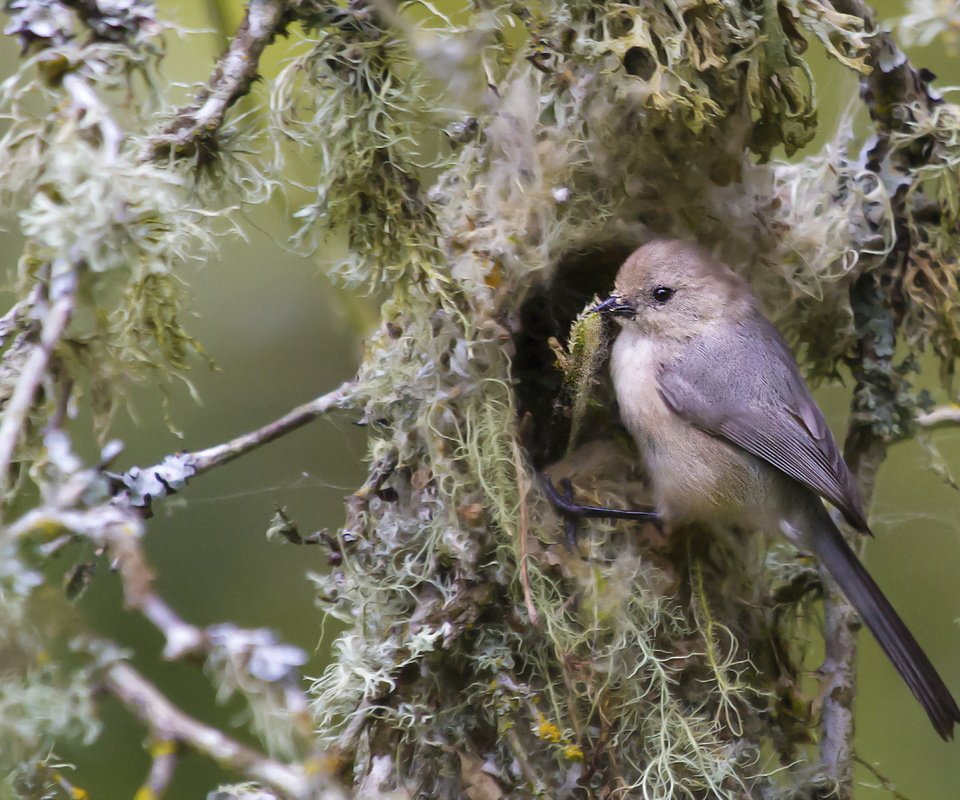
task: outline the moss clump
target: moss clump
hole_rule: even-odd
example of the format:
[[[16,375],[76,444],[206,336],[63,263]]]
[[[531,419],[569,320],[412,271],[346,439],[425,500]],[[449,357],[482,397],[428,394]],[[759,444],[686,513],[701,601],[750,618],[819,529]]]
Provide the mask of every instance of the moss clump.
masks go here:
[[[609,340],[604,320],[597,314],[591,313],[589,306],[571,325],[568,343],[569,353],[557,344],[554,348],[567,392],[571,398],[570,407],[571,420],[567,454],[571,453],[577,443],[588,404],[595,389],[599,373],[603,365]]]

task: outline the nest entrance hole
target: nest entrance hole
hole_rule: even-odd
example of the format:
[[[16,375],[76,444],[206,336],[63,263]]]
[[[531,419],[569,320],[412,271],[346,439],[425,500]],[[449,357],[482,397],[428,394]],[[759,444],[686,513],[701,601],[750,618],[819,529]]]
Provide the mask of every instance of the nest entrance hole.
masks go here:
[[[551,336],[565,345],[573,321],[595,295],[603,297],[611,292],[617,269],[635,248],[636,244],[618,242],[571,251],[561,259],[552,282],[531,292],[520,308],[520,328],[514,336],[515,356],[513,362],[513,377],[516,381],[516,396],[526,447],[537,470],[560,458],[565,451],[570,429],[569,410],[565,403],[563,377],[549,343]]]

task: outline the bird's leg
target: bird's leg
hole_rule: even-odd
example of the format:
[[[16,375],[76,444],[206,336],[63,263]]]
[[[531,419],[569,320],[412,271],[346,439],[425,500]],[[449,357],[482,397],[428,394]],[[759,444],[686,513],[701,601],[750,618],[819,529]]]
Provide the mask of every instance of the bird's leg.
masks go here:
[[[572,548],[576,542],[576,525],[579,520],[585,518],[623,519],[624,520],[660,523],[661,519],[656,510],[651,508],[639,510],[618,509],[599,506],[578,504],[574,501],[571,482],[566,477],[560,480],[560,490],[555,486],[546,474],[541,473],[540,478],[545,494],[557,510],[564,516],[568,547]]]
[[[541,474],[540,478],[547,497],[556,508],[566,516],[577,518],[597,518],[622,519],[636,521],[659,522],[661,517],[656,510],[652,508],[633,510],[579,504],[574,501],[572,495],[572,487],[568,478],[561,479],[560,483],[563,493],[559,491],[545,474]]]

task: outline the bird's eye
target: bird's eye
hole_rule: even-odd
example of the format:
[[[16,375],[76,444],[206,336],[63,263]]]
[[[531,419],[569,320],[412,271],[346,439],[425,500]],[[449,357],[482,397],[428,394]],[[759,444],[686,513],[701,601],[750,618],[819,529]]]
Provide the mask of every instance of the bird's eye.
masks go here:
[[[662,304],[667,302],[674,294],[675,290],[671,288],[663,286],[659,286],[654,289],[652,293],[653,299],[658,303]]]

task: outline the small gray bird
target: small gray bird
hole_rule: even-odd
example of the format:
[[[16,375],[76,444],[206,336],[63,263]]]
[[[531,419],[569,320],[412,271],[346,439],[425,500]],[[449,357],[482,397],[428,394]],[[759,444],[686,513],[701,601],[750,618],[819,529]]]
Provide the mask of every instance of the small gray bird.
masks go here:
[[[951,739],[960,708],[917,642],[846,542],[820,499],[828,500],[857,531],[870,533],[858,489],[822,414],[805,385],[794,358],[773,325],[763,317],[746,282],[703,250],[680,241],[660,240],[646,244],[629,256],[617,275],[614,294],[594,309],[621,323],[611,354],[611,371],[623,421],[634,438],[648,471],[658,514],[668,524],[702,523],[734,525],[756,530],[779,530],[798,546],[815,553],[849,599],[922,706],[942,739]]]

